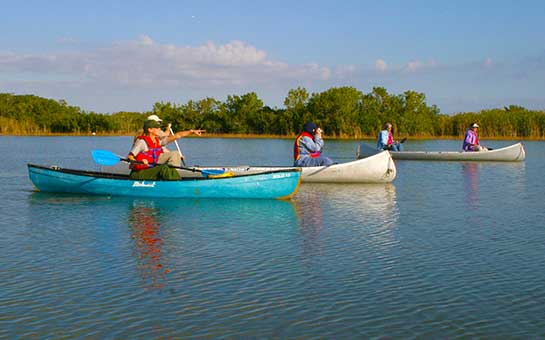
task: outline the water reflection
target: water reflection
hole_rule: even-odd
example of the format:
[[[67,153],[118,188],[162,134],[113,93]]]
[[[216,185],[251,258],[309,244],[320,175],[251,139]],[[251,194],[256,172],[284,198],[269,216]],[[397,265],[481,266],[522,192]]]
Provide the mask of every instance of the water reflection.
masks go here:
[[[468,162],[462,164],[465,197],[465,201],[468,207],[472,209],[478,209],[483,206],[483,202],[492,199],[500,187],[511,194],[506,197],[502,197],[502,202],[514,200],[520,200],[526,191],[526,181],[525,166],[524,162],[509,163],[495,162]]]
[[[389,184],[364,184],[360,185],[350,184],[305,184],[299,192],[294,201],[300,233],[303,237],[302,250],[304,255],[318,255],[324,252],[324,239],[322,235],[327,229],[334,230],[341,228],[350,228],[349,235],[355,238],[362,238],[378,247],[388,246],[394,242],[393,232],[399,216],[397,205],[395,185]]]
[[[464,175],[464,179],[466,198],[466,202],[470,208],[477,208],[479,201],[479,192],[478,169],[478,163],[472,162],[468,163],[464,163],[462,166]]]
[[[237,267],[244,268],[249,254],[266,253],[269,246],[285,242],[284,238],[296,221],[292,201],[266,200],[220,199],[186,200],[133,200],[128,219],[132,238],[134,242],[134,251],[138,264],[138,269],[146,289],[163,289],[173,281],[197,280],[197,286],[207,283],[199,281],[210,275],[215,276],[226,274],[229,280],[234,273],[222,267],[226,266],[225,257],[235,257]],[[244,272],[255,270],[257,262],[249,262]],[[260,255],[254,257],[260,262]]]
[[[341,216],[351,216],[356,218],[363,222],[368,221],[392,221],[392,217],[397,219],[397,207],[395,186],[390,183],[385,184],[307,184],[303,186],[298,195],[297,202],[316,202],[318,198],[325,202],[324,209],[333,210]]]
[[[294,201],[294,205],[297,217],[297,224],[302,237],[302,252],[305,257],[309,257],[313,255],[321,254],[323,250],[323,246],[320,240],[320,232],[323,226],[323,213],[321,205],[321,193],[312,186],[306,185],[299,193]]]
[[[160,210],[156,208],[153,200],[134,200],[128,216],[128,222],[131,232],[131,237],[134,242],[135,256],[137,258],[138,270],[144,282],[144,286],[149,289],[159,289],[165,287],[166,283],[166,276],[171,270],[165,266],[165,260],[162,256],[162,248],[164,242],[161,235],[161,225],[159,221]]]
[[[102,281],[122,282],[134,280],[135,270],[139,281],[135,284],[147,290],[159,290],[172,289],[186,281],[198,287],[209,283],[210,278],[226,275],[229,279],[265,268],[279,257],[270,255],[287,245],[297,229],[297,219],[292,201],[236,199],[187,199],[143,199],[43,193],[35,192],[29,196],[29,202],[32,206],[29,225],[33,228],[28,234],[39,236],[39,244],[54,242],[58,246],[48,249],[50,259],[67,259],[66,253],[76,253],[80,266],[70,270],[92,272]],[[67,260],[69,267],[76,262]]]

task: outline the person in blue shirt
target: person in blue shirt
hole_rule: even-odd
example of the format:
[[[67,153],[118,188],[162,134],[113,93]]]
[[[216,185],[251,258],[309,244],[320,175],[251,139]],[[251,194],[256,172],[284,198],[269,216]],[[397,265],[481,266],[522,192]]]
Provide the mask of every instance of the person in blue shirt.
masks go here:
[[[323,131],[313,122],[308,122],[303,125],[303,130],[297,137],[294,144],[294,166],[298,167],[325,166],[332,165],[333,161],[327,157],[322,155],[321,153],[324,146],[324,142],[322,136]]]
[[[379,133],[377,141],[377,150],[403,151],[402,143],[406,140],[397,141],[393,139],[392,130],[392,124],[387,122],[383,125],[383,130]]]

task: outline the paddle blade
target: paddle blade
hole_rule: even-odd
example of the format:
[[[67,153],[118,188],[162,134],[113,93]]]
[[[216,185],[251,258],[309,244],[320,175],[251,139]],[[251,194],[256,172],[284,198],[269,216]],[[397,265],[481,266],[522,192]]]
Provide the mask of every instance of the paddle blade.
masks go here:
[[[229,172],[224,171],[226,170],[220,169],[202,169],[198,171],[200,171],[203,177],[212,178],[232,177],[236,174]]]
[[[216,175],[209,174],[205,176],[208,178],[219,178],[232,177],[236,175],[232,172],[224,172],[223,173],[215,174]]]
[[[105,166],[112,166],[118,163],[121,159],[122,158],[109,151],[105,150],[95,150],[93,151],[92,152],[92,157],[94,161],[98,164]]]
[[[226,172],[222,169],[202,169],[201,171],[203,175],[220,175]]]

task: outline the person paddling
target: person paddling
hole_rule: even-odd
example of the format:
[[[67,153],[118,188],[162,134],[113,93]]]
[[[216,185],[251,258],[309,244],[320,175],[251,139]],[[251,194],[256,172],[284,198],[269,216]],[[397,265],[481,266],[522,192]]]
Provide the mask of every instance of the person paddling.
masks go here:
[[[403,150],[402,144],[405,140],[397,141],[393,139],[392,128],[392,124],[388,122],[383,125],[383,130],[379,133],[377,141],[377,150],[382,151],[382,150],[399,151]]]
[[[463,150],[466,151],[488,151],[488,148],[485,147],[480,145],[479,141],[478,134],[479,125],[475,123],[472,123],[466,132],[463,143]]]
[[[180,167],[181,163],[181,158],[179,153],[171,152],[165,152],[163,147],[169,143],[183,137],[193,134],[200,136],[205,130],[190,130],[182,131],[166,136],[160,137],[162,133],[161,129],[161,123],[156,120],[150,119],[145,121],[143,127],[144,131],[142,135],[136,137],[131,150],[128,155],[127,159],[131,162],[130,166],[131,170],[130,179],[149,180],[163,179],[166,180],[179,180],[180,176],[174,167]]]
[[[174,133],[171,127],[171,124],[169,123],[164,131],[162,130],[160,131],[159,138],[167,137]],[[154,114],[147,117],[147,120],[154,120],[162,124],[163,120],[158,117],[158,116]],[[186,165],[185,164],[185,157],[181,151],[181,150],[179,146],[175,140],[177,150],[181,158],[182,164]],[[165,146],[163,146],[163,152],[173,152],[170,150]]]

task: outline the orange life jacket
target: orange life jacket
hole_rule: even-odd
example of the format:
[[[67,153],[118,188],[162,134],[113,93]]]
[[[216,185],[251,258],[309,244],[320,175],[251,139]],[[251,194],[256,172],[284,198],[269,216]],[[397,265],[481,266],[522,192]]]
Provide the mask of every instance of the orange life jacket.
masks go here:
[[[311,138],[314,142],[314,136],[306,131],[302,131],[297,137],[294,144],[294,160],[298,160],[300,157],[300,141],[304,136]],[[320,156],[320,152],[315,152],[313,153],[309,153],[310,157],[312,158],[316,158]]]
[[[150,136],[141,135],[143,136],[137,136],[137,140],[142,138],[146,143],[148,147],[148,151],[141,152],[135,156],[136,161],[141,162],[145,159],[148,161],[148,164],[136,163],[131,165],[131,169],[136,171],[151,168],[156,165],[160,155],[164,152],[160,142],[159,138],[155,138],[152,140]]]

